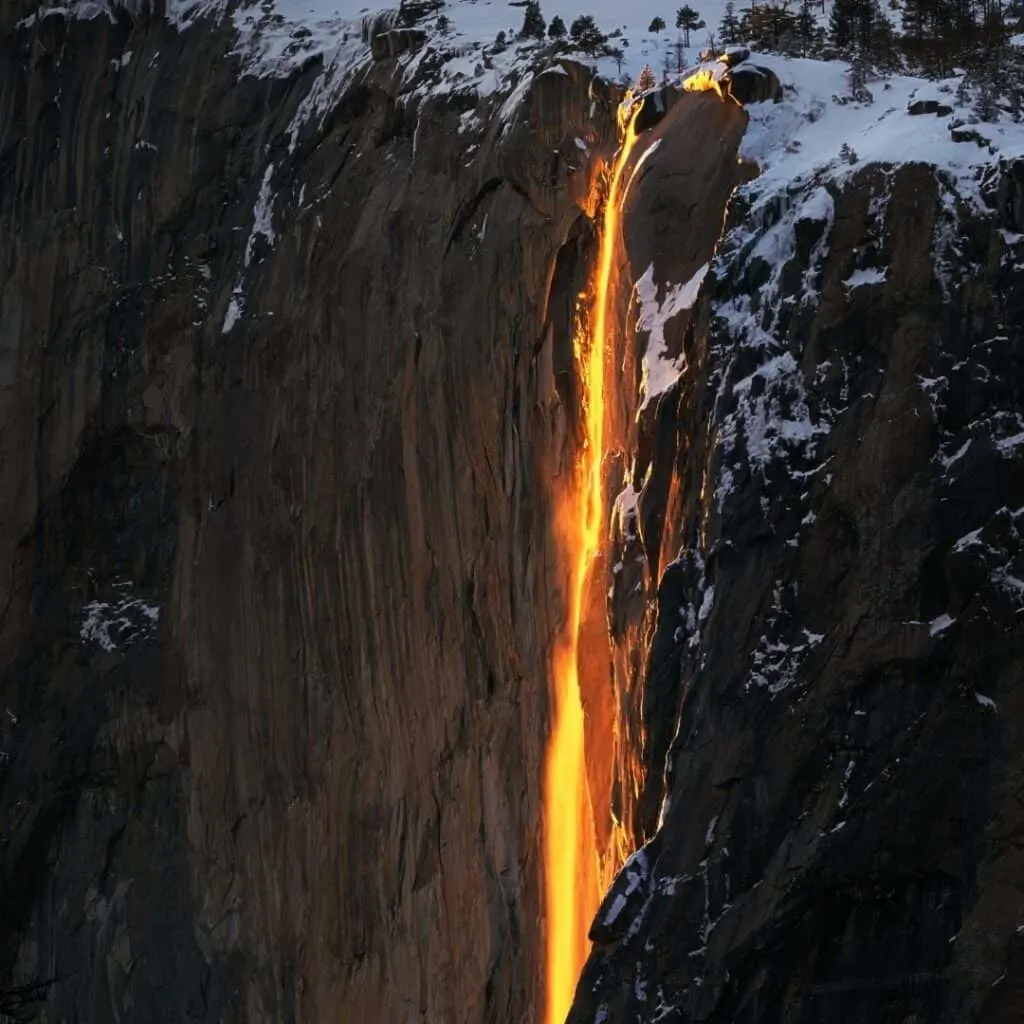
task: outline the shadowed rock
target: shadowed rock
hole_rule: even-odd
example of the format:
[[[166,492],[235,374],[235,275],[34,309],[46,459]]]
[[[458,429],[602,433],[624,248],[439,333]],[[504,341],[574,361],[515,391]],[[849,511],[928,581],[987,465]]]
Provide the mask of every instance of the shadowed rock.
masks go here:
[[[420,48],[426,41],[426,34],[423,30],[408,28],[398,28],[376,33],[371,40],[372,53],[374,61],[380,61],[395,58],[407,52]]]
[[[777,102],[782,99],[783,93],[781,83],[773,70],[750,63],[741,63],[732,67],[726,76],[731,96],[742,105],[764,102]]]
[[[916,115],[933,114],[940,117],[946,116],[952,113],[952,107],[937,100],[932,99],[914,101],[908,104],[907,110],[909,114]]]
[[[316,65],[288,79],[236,77],[233,34],[206,24],[182,35],[159,19],[70,20],[57,13],[0,40],[0,232],[7,254],[0,275],[0,1009],[30,1019],[171,1022],[425,1020],[459,1024],[538,1018],[542,953],[538,837],[551,638],[560,624],[562,574],[550,529],[550,488],[574,457],[571,322],[593,248],[579,203],[614,134],[610,105],[578,66],[538,80],[511,117],[464,125],[465,102],[411,102],[387,64],[368,64],[325,114],[290,132],[321,71]],[[405,31],[377,41],[390,56],[418,37]]]

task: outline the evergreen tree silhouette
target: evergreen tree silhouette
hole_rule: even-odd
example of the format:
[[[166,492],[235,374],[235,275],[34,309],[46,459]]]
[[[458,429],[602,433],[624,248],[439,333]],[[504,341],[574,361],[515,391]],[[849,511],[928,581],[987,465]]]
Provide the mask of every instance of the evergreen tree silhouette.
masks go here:
[[[546,24],[542,14],[539,0],[527,0],[524,15],[523,25],[519,34],[521,38],[532,38],[541,39],[545,36]]]
[[[737,17],[734,0],[727,0],[718,34],[723,45],[734,45],[740,42],[741,36],[741,28],[740,21]]]
[[[690,32],[700,29],[704,24],[700,17],[699,13],[688,5],[678,8],[676,19],[676,28],[682,30],[684,35],[683,40],[683,45],[687,47],[690,45]]]
[[[602,51],[606,42],[606,37],[599,30],[592,15],[582,15],[574,19],[570,27],[570,36],[577,47],[583,52],[591,56],[598,56]]]

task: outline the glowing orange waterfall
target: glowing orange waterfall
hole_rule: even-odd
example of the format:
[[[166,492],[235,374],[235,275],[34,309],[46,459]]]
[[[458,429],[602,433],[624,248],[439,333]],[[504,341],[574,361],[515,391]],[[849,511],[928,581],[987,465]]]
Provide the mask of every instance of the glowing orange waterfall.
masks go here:
[[[562,545],[571,570],[568,598],[568,619],[553,658],[553,727],[545,764],[544,801],[546,914],[546,1024],[564,1024],[587,953],[587,932],[600,897],[598,859],[586,775],[584,744],[584,715],[580,689],[579,644],[590,570],[606,530],[602,473],[605,444],[605,378],[609,305],[615,293],[615,254],[620,243],[623,173],[637,140],[634,113],[628,102],[619,108],[620,147],[607,180],[607,192],[600,224],[598,261],[588,290],[589,308],[578,320],[574,345],[580,375],[586,433],[570,492],[562,495],[559,523]]]

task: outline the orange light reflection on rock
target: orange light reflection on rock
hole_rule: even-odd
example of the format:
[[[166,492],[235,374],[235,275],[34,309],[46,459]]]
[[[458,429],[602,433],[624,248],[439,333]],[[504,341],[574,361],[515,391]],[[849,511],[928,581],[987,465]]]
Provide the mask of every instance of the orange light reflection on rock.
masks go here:
[[[682,88],[686,91],[698,92],[705,91],[712,91],[717,93],[721,99],[725,100],[726,96],[719,81],[710,69],[701,69],[683,81]]]

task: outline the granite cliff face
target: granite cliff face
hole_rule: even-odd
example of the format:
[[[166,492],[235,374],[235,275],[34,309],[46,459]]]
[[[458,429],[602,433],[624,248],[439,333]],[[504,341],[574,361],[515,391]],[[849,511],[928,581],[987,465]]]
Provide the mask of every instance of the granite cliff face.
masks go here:
[[[485,99],[425,92],[394,61],[414,30],[370,26],[375,60],[325,99],[330,73],[314,60],[290,77],[241,77],[224,29],[201,23],[184,32],[142,12],[82,20],[4,10],[0,29],[0,625],[0,1011],[18,1020],[538,1021],[543,963],[540,778],[548,726],[548,674],[566,574],[551,530],[552,495],[578,448],[580,414],[571,343],[576,304],[595,256],[590,184],[615,147],[615,93],[569,61]],[[878,167],[756,199],[734,191],[751,172],[736,156],[748,117],[736,103],[698,92],[649,109],[646,152],[625,204],[624,280],[662,311],[671,288],[696,283],[674,318],[645,317],[622,287],[607,475],[612,537],[590,612],[613,682],[586,702],[590,740],[619,727],[617,756],[587,764],[593,801],[623,818],[641,850],[617,878],[591,930],[595,942],[571,1021],[1008,1021],[1020,1019],[1020,862],[1021,494],[1021,167],[994,167],[981,210],[950,202],[950,186],[928,166]],[[678,371],[655,383],[654,345]]]
[[[867,167],[840,186],[813,180],[749,207],[736,198],[727,233],[681,340],[688,368],[661,403],[636,507],[634,544],[648,563],[665,565],[664,530],[673,530],[672,560],[657,579],[657,612],[643,678],[643,789],[636,833],[647,841],[615,881],[590,931],[595,944],[570,1021],[897,1022],[1010,1021],[1024,1014],[1018,966],[1021,951],[1020,684],[1024,671],[1021,525],[1024,472],[1021,403],[1019,164],[993,167],[982,187],[985,209],[970,208],[932,166]],[[655,264],[663,281],[687,280],[695,261],[680,247]]]
[[[460,135],[458,105],[410,102],[389,61],[375,63],[325,118],[288,131],[318,80],[316,67],[294,80],[238,78],[223,35],[210,24],[180,34],[158,18],[77,21],[54,15],[0,36],[0,234],[6,240],[0,296],[0,594],[2,933],[4,1013],[57,1020],[529,1020],[539,1012],[539,785],[546,727],[548,648],[561,605],[545,485],[572,455],[570,322],[592,238],[581,208],[593,170],[576,137],[596,152],[614,145],[612,102],[577,65],[537,78],[517,113]]]

